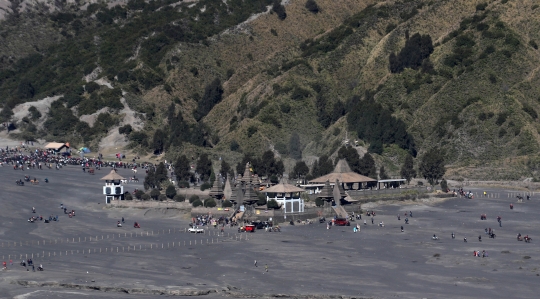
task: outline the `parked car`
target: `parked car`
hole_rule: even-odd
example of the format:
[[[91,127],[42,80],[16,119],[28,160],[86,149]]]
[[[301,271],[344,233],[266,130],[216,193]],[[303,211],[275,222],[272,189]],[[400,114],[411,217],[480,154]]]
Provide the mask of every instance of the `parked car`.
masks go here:
[[[334,222],[335,225],[340,226],[350,226],[350,222],[345,218],[336,218]]]
[[[194,227],[190,227],[188,230],[188,232],[193,233],[204,233],[204,229],[202,228],[196,227],[196,226]]]

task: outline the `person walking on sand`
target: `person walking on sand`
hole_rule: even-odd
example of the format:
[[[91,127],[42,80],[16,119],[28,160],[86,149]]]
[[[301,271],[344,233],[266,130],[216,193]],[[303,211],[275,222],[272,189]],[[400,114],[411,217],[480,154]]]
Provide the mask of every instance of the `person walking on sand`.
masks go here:
[[[254,260],[254,266],[257,267],[257,260]]]
[[[268,272],[268,266],[269,265],[265,264],[265,272]]]

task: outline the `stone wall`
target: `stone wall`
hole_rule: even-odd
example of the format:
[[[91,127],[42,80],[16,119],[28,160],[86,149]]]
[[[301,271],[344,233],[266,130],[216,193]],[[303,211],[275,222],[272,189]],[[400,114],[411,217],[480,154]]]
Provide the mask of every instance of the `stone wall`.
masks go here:
[[[171,208],[189,210],[191,209],[191,205],[187,202],[183,202],[165,201],[164,202],[149,200],[150,201],[130,200],[115,200],[105,206],[111,208],[137,208],[141,209],[156,208]]]

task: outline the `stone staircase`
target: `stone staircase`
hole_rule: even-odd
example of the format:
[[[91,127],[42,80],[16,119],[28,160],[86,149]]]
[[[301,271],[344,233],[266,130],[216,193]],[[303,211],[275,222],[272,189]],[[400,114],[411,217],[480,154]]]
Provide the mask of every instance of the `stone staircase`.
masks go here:
[[[344,208],[340,205],[335,205],[337,206],[332,206],[332,208],[339,218],[348,218],[348,214]]]

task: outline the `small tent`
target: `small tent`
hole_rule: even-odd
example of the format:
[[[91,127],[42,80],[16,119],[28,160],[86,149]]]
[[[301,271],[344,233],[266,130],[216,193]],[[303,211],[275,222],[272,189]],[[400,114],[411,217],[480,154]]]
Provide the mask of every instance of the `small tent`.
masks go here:
[[[81,147],[79,150],[79,152],[84,153],[89,153],[91,152],[90,149],[89,149],[86,147]]]

